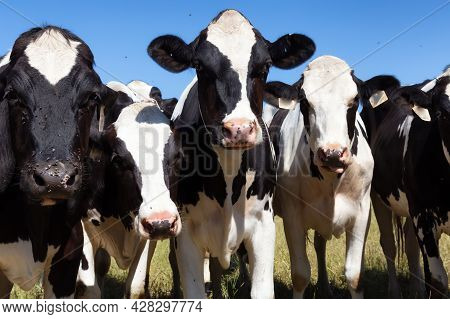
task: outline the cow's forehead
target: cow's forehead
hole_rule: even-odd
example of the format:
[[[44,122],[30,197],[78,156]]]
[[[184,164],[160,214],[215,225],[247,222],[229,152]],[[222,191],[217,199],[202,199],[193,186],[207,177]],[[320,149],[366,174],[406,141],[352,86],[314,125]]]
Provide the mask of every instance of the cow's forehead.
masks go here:
[[[68,75],[76,63],[76,59],[78,55],[78,51],[77,47],[82,43],[68,39],[59,31],[54,29],[49,29],[44,32],[38,37],[28,44],[24,52],[28,59],[28,63],[37,70],[48,80],[50,84],[55,85],[60,80]]]
[[[309,64],[303,75],[304,78],[302,87],[308,100],[313,104],[320,103],[324,100],[338,102],[347,103],[356,97],[357,93],[357,86],[353,79],[350,68],[346,62],[338,58],[330,56],[324,56],[316,59]]]
[[[206,40],[216,46],[220,52],[228,58],[234,68],[247,68],[253,46],[256,42],[255,33],[251,24],[242,14],[234,10],[226,10],[217,19],[210,23],[207,29],[207,35]]]

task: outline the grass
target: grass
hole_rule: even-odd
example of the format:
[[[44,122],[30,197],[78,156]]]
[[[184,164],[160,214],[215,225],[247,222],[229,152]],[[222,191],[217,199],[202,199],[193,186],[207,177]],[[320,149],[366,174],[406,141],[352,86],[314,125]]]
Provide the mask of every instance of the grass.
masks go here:
[[[364,284],[366,298],[386,298],[388,281],[385,261],[379,241],[379,233],[375,218],[372,218],[370,229],[366,245]],[[158,242],[150,271],[150,293],[153,298],[170,298],[172,289],[172,274],[168,259],[169,241]],[[277,231],[274,274],[276,298],[292,298],[292,287],[290,275],[290,267],[289,256],[283,230],[282,220],[277,217],[276,222]],[[350,294],[346,288],[344,273],[345,245],[345,235],[338,239],[333,238],[327,245],[327,265],[331,287],[335,298],[350,298]],[[233,260],[231,267],[226,272],[222,282],[223,295],[227,298],[248,298],[248,292],[239,278],[237,261]],[[107,278],[105,296],[109,298],[122,298],[127,272],[119,269],[113,261]],[[311,240],[307,248],[312,274],[311,283],[305,294],[305,298],[314,298],[316,290],[317,272],[317,267],[313,244],[313,232],[309,232],[308,236]],[[401,256],[398,268],[398,272],[403,295],[408,295],[407,289],[408,277],[406,256]],[[42,288],[38,285],[26,293],[15,286],[12,294],[12,298],[41,298],[43,294]],[[450,237],[444,235],[441,239],[440,244],[443,262],[448,272],[450,268]]]

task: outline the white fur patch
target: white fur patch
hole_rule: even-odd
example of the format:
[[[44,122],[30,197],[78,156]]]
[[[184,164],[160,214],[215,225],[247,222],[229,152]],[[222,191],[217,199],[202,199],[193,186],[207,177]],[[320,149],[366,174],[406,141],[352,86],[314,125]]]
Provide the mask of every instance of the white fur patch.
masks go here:
[[[409,138],[409,134],[412,121],[414,118],[414,116],[412,115],[408,115],[400,125],[398,128],[398,130],[399,136],[404,138],[404,142],[403,157],[403,159],[405,155],[408,147]]]
[[[151,89],[154,87],[142,81],[136,80],[134,80],[127,84],[127,87],[133,91],[140,101],[147,101],[150,99],[150,95]]]
[[[409,217],[409,207],[407,198],[405,193],[399,190],[399,199],[398,202],[394,196],[391,193],[387,199],[393,211],[398,215],[404,217]]]
[[[155,103],[141,102],[132,104],[123,110],[114,124],[117,132],[117,137],[121,139],[132,156],[141,173],[142,183],[141,193],[143,200],[139,214],[139,218],[146,218],[153,212],[168,211],[177,214],[177,208],[170,198],[170,194],[164,179],[163,158],[164,160],[164,148],[167,143],[171,133],[169,121]],[[139,115],[140,121],[136,121]]]
[[[1,67],[9,63],[10,61],[11,50],[9,51],[8,51],[6,55],[0,60],[0,67]]]
[[[443,149],[445,157],[448,163],[450,164],[450,156],[449,151],[446,146],[445,146],[443,142],[442,143]]]
[[[140,102],[139,98],[136,95],[129,87],[120,82],[115,81],[111,81],[107,83],[107,86],[111,89],[117,92],[121,92],[124,93],[130,97],[133,101],[134,102]]]
[[[54,246],[48,246],[47,259],[43,262],[35,262],[33,256],[31,241],[18,240],[17,242],[5,244],[0,244],[0,268],[9,281],[17,285],[22,289],[26,291],[32,289],[35,284],[40,280],[42,274],[43,274],[48,262],[51,261],[57,250]]]
[[[358,94],[357,86],[351,75],[351,70],[346,62],[338,58],[331,56],[321,56],[311,62],[303,73],[304,79],[302,87],[306,97],[310,105],[313,110],[310,114],[311,135],[310,138],[311,148],[315,153],[319,147],[325,147],[330,144],[338,145],[344,147],[351,148],[347,125],[347,111],[350,104]]]
[[[376,91],[369,99],[369,101],[373,108],[374,108],[380,105],[388,100],[388,98],[385,92],[386,91]]]
[[[35,41],[30,43],[25,50],[25,53],[31,66],[37,70],[48,80],[50,84],[54,85],[69,74],[75,64],[78,53],[77,47],[81,43],[70,40],[67,40],[60,32],[51,29],[46,31],[38,38]]]
[[[234,10],[227,10],[220,16],[218,20],[212,23],[208,27],[207,36],[206,40],[216,46],[220,52],[230,60],[232,69],[238,74],[241,85],[241,100],[238,101],[234,110],[224,118],[223,123],[234,119],[247,119],[252,122],[256,118],[250,107],[250,102],[247,95],[247,78],[249,63],[251,58],[252,48],[256,42],[255,34],[252,26],[248,20],[238,12]]]
[[[197,76],[195,76],[191,82],[189,84],[184,90],[176,105],[172,115],[171,120],[174,121],[180,116],[183,110],[183,108],[189,93],[193,86],[196,84],[197,80]]]

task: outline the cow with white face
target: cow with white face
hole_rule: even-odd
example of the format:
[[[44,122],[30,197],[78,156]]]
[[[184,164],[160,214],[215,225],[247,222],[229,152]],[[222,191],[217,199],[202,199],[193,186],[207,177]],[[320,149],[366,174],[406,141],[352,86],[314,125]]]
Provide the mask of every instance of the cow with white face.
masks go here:
[[[109,87],[118,92],[114,105],[106,112],[104,126],[106,130],[102,134],[99,143],[103,166],[98,169],[104,173],[103,186],[98,189],[93,206],[83,220],[85,235],[84,259],[79,271],[77,296],[81,298],[100,298],[105,273],[109,270],[110,256],[114,258],[121,269],[129,269],[125,292],[125,297],[137,298],[147,296],[148,271],[157,240],[177,236],[181,229],[181,221],[175,204],[170,198],[167,176],[167,145],[172,135],[167,117],[160,109],[156,100],[152,99],[150,95],[144,96],[133,89],[137,81],[133,81],[127,86],[118,82],[108,83]],[[159,100],[166,105],[174,99],[162,100],[160,90],[139,80],[139,88],[144,88],[149,92],[158,92]]]
[[[265,39],[242,14],[234,10],[225,10],[219,14],[189,46],[178,37],[169,35],[156,38],[148,46],[148,54],[159,64],[171,72],[180,72],[190,67],[195,68],[197,75],[184,91],[173,113],[172,120],[175,133],[173,148],[177,153],[172,165],[175,169],[173,178],[177,186],[172,195],[183,212],[183,229],[176,241],[176,251],[184,296],[190,298],[205,297],[203,270],[205,252],[218,259],[223,268],[229,268],[230,256],[244,243],[249,255],[252,285],[251,297],[269,298],[274,296],[273,283],[273,269],[275,230],[271,205],[273,191],[275,183],[274,156],[266,127],[262,119],[263,91],[270,65],[286,69],[297,66],[309,58],[315,50],[314,42],[306,36],[296,34],[286,35],[273,43]]]
[[[279,110],[272,119],[270,131],[279,159],[277,184],[274,201],[274,211],[283,218],[286,237],[290,253],[294,297],[303,297],[304,291],[310,280],[310,266],[306,253],[306,233],[310,228],[316,231],[315,246],[318,259],[319,273],[318,285],[322,293],[331,295],[327,276],[325,255],[326,239],[346,233],[346,249],[345,274],[349,290],[354,298],[363,296],[361,285],[363,265],[363,254],[370,212],[370,192],[373,168],[373,159],[366,138],[365,129],[357,111],[359,100],[359,92],[365,90],[366,84],[356,78],[348,65],[341,59],[331,56],[323,56],[316,59],[309,64],[299,81],[292,86],[279,82],[267,83],[265,98],[267,103],[281,107],[289,106],[292,110]]]

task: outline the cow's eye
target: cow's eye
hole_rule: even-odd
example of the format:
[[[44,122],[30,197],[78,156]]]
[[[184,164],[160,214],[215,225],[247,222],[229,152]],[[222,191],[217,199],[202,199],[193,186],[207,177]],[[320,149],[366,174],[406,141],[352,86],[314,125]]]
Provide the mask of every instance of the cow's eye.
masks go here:
[[[89,97],[89,101],[97,104],[101,102],[101,99],[98,93],[92,93]]]
[[[14,102],[19,100],[19,97],[16,91],[12,89],[8,90],[7,90],[4,96],[4,100],[5,99],[11,102]]]
[[[192,63],[193,67],[198,71],[202,71],[203,70],[203,66],[201,62],[198,60],[194,60]]]

